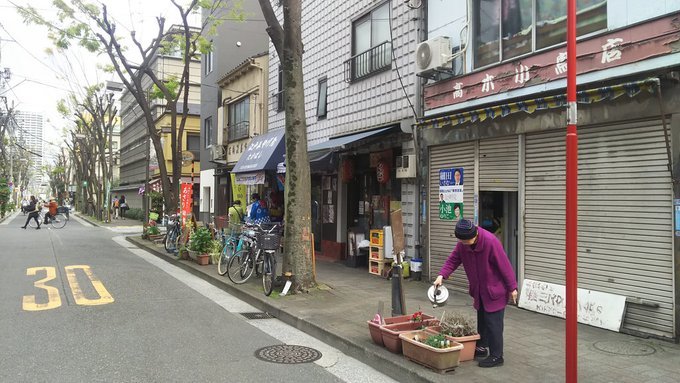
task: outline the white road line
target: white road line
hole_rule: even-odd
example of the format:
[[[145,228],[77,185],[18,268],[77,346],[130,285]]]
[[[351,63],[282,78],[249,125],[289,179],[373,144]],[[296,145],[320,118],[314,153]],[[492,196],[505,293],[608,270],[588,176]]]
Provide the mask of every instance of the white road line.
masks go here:
[[[285,344],[300,345],[316,349],[322,353],[322,358],[315,362],[327,371],[345,382],[360,383],[391,383],[396,381],[354,358],[348,356],[336,349],[277,319],[265,319],[246,322]],[[258,312],[259,310],[205,281],[167,262],[144,250],[138,248],[127,241],[124,236],[115,236],[112,240],[136,255],[165,272],[212,301],[231,313]]]
[[[4,225],[6,226],[19,215],[21,211],[19,210],[15,212],[11,215],[12,216],[6,218],[0,225]]]

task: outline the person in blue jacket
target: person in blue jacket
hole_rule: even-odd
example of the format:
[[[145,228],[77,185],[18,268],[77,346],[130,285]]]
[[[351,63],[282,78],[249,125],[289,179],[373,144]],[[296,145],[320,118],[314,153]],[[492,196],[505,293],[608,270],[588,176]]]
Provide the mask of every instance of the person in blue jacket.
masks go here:
[[[262,223],[269,222],[269,214],[267,206],[265,201],[261,200],[258,193],[251,194],[251,199],[253,202],[250,209],[248,219],[249,217],[250,221],[257,224]]]

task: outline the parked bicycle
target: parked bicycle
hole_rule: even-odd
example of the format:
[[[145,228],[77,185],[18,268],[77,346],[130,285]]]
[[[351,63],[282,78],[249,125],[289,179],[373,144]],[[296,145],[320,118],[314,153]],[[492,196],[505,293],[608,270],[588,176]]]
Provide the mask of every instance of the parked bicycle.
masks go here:
[[[181,222],[177,214],[169,216],[165,216],[167,219],[167,228],[164,243],[165,250],[170,253],[178,252],[178,246],[181,235]]]
[[[276,252],[279,250],[281,241],[280,229],[280,225],[275,225],[268,230],[261,230],[258,234],[258,247],[263,254],[262,269],[262,281],[264,293],[267,297],[272,293],[275,279],[276,277]]]
[[[231,227],[228,234],[226,234],[223,228],[221,232],[222,249],[217,261],[218,269],[218,274],[222,276],[226,274],[228,269],[228,262],[235,253],[242,248],[243,243],[242,230],[235,230]]]
[[[238,284],[244,283],[250,278],[257,267],[258,262],[262,262],[258,259],[259,253],[257,248],[256,227],[250,226],[245,226],[237,242],[237,249],[228,261],[226,273],[228,277],[233,283]],[[218,262],[218,273],[219,271],[220,264]]]

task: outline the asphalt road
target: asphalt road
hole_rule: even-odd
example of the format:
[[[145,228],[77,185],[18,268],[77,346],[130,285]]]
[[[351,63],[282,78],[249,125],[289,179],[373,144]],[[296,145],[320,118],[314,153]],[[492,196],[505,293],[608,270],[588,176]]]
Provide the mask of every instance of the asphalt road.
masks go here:
[[[248,320],[241,313],[258,311],[223,291],[129,244],[119,232],[93,226],[73,218],[64,229],[20,229],[26,217],[20,214],[0,225],[0,382],[339,382],[391,382],[390,378],[275,319]],[[260,348],[287,343],[311,347],[321,352],[324,357],[312,363],[282,364],[261,361],[253,355]]]

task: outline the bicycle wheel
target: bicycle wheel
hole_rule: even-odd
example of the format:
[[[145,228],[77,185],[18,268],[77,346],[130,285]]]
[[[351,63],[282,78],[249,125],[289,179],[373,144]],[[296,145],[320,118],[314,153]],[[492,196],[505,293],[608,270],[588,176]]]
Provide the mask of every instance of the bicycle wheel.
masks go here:
[[[228,267],[228,263],[230,259],[235,253],[236,245],[235,241],[231,240],[227,240],[222,250],[220,257],[218,261],[218,274],[223,276],[227,273]]]
[[[37,226],[35,219],[31,218],[30,219],[28,225],[32,228],[36,228]],[[44,215],[40,215],[36,218],[38,218],[38,221],[42,224],[44,221]]]
[[[168,252],[173,252],[177,250],[177,243],[179,236],[178,229],[177,231],[177,226],[173,226],[168,232],[165,239],[164,244],[165,250]]]
[[[273,254],[265,254],[264,256],[263,267],[262,280],[264,292],[265,296],[270,296],[273,290],[275,274],[275,262]]]
[[[254,271],[253,262],[253,254],[247,250],[241,250],[234,254],[229,261],[227,269],[227,276],[234,284],[241,284],[246,282],[250,278]]]
[[[50,220],[51,222],[52,227],[56,229],[60,229],[64,227],[66,224],[68,220],[64,214],[58,213]]]

